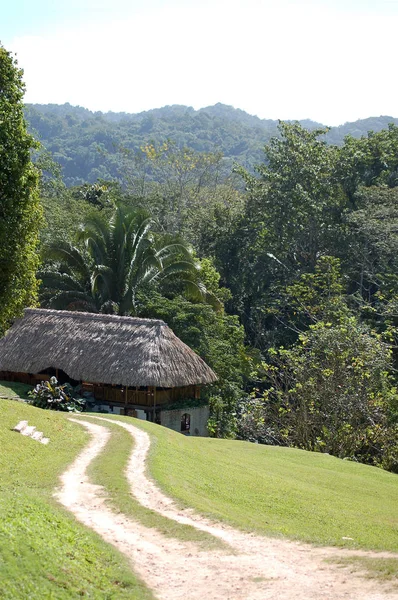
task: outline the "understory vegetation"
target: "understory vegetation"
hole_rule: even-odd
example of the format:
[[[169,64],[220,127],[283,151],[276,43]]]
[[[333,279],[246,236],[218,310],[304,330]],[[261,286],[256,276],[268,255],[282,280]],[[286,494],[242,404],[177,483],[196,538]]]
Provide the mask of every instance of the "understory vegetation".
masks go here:
[[[218,382],[204,390],[202,400],[210,404],[210,435],[322,452],[398,472],[398,397],[397,393],[398,287],[398,127],[393,123],[380,130],[357,137],[333,138],[333,132],[310,123],[274,123],[263,140],[267,142],[254,167],[239,139],[249,122],[236,126],[228,139],[229,160],[225,160],[218,145],[187,144],[191,132],[174,142],[165,133],[165,112],[154,112],[129,124],[109,114],[108,121],[60,106],[53,114],[37,106],[26,110],[33,126],[42,127],[52,154],[37,146],[23,121],[23,86],[21,73],[11,55],[1,48],[0,65],[10,83],[10,100],[0,104],[0,141],[7,138],[8,150],[0,144],[0,158],[11,159],[19,189],[5,187],[8,230],[1,226],[0,275],[2,308],[0,331],[4,331],[29,303],[57,309],[79,310],[162,319],[218,373]],[[67,122],[73,132],[90,131],[98,141],[76,161],[68,158],[71,147],[64,137]],[[190,116],[190,122],[219,122],[223,107]],[[111,119],[118,124],[118,151],[112,151]],[[9,166],[0,161],[0,180],[8,183]],[[233,166],[230,157],[246,156]],[[46,219],[42,223],[39,194]],[[173,119],[182,115],[174,106]]]

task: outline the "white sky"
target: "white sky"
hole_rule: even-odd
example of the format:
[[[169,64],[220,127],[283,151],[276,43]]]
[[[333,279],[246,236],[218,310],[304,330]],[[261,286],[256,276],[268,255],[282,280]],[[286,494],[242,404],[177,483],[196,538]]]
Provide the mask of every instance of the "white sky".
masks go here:
[[[170,104],[184,104],[197,108],[221,102],[265,118],[297,119],[310,118],[328,125],[334,125],[370,116],[388,115],[398,117],[398,79],[397,68],[398,0],[320,0],[316,1],[220,0],[120,1],[109,1],[96,3],[105,10],[95,12],[93,1],[78,19],[65,16],[49,19],[44,14],[41,25],[11,28],[3,42],[7,49],[17,53],[19,64],[24,68],[27,87],[26,101],[41,103],[69,103],[84,106],[92,110],[136,112]]]

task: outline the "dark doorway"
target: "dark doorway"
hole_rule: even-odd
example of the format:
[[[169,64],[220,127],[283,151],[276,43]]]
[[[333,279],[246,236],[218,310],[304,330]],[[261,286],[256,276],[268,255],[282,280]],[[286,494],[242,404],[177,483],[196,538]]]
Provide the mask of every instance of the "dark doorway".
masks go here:
[[[74,387],[80,384],[80,381],[72,379],[69,375],[62,370],[53,367],[49,367],[41,371],[38,375],[44,374],[50,377],[55,376],[59,384],[63,384],[68,383]]]
[[[190,434],[190,414],[186,413],[184,413],[181,418],[181,433],[185,433],[183,434],[188,435]]]

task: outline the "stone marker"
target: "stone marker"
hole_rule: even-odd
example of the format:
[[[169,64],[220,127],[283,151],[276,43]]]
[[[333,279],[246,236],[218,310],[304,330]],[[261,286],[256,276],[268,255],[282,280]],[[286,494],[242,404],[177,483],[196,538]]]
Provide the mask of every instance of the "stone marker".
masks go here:
[[[12,429],[17,432],[21,432],[28,424],[28,421],[24,420],[22,421],[21,421]]]
[[[26,426],[21,432],[22,435],[31,437],[36,430],[36,427],[34,426]]]
[[[36,441],[40,442],[45,445],[49,444],[50,439],[45,437],[44,436],[43,432],[37,431],[35,426],[29,426],[28,421],[24,420],[19,422],[13,429],[15,431],[20,433],[25,436],[30,437]]]

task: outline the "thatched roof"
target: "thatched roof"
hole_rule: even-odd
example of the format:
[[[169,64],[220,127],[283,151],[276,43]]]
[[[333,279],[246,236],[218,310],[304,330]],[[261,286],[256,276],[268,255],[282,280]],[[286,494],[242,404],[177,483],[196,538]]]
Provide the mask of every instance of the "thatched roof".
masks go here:
[[[0,371],[22,372],[36,374],[50,367],[61,369],[73,379],[99,383],[132,386],[178,387],[211,383],[218,379],[214,373],[199,356],[180,340],[163,321],[120,316],[38,309],[26,309],[24,317],[16,321],[5,336],[0,341]]]

